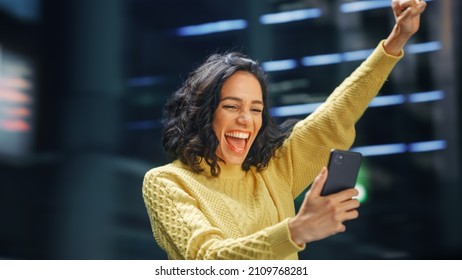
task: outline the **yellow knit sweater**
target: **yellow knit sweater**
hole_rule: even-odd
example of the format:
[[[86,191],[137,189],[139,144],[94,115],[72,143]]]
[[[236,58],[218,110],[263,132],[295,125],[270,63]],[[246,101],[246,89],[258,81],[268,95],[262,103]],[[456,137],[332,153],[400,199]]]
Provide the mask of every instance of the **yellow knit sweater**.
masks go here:
[[[331,149],[348,149],[353,143],[355,136],[354,125],[382,86],[390,72],[400,57],[386,55],[381,42],[370,57],[345,80],[316,111],[303,120],[297,123],[289,137],[271,160],[266,170],[258,172],[253,168],[246,172],[239,167],[221,167],[220,177],[212,178],[209,171],[197,175],[179,161],[150,170],[146,174],[143,185],[143,196],[156,241],[167,252],[169,259],[298,259],[297,252],[305,248],[296,245],[291,239],[288,227],[288,220],[295,215],[294,200],[313,180],[327,161]],[[206,171],[208,166],[204,165]]]

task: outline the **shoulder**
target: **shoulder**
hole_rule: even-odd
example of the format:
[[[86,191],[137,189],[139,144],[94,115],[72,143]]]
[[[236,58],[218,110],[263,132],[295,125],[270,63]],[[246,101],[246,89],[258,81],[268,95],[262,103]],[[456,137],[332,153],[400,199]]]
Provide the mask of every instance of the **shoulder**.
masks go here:
[[[173,201],[191,199],[194,193],[201,192],[208,187],[207,183],[208,177],[204,176],[204,174],[199,174],[195,173],[187,166],[178,161],[172,163],[154,168],[146,172],[142,187],[142,193],[145,198],[151,200]]]
[[[153,168],[146,172],[144,179],[144,183],[165,179],[169,180],[173,180],[177,178],[187,177],[192,175],[192,171],[184,165],[176,161],[165,165]]]
[[[143,183],[143,189],[150,188],[156,188],[160,187],[165,188],[181,188],[179,189],[189,188],[195,182],[202,182],[208,178],[203,174],[199,174],[194,172],[186,165],[177,160],[169,164],[153,168],[146,172]]]
[[[182,189],[181,185],[182,186],[187,179],[181,179],[186,176],[181,174],[186,172],[181,170],[175,163],[171,163],[166,165],[153,168],[147,171],[145,174],[142,186],[142,192],[145,199],[149,199],[154,201],[165,200],[166,198],[173,199],[175,193]]]

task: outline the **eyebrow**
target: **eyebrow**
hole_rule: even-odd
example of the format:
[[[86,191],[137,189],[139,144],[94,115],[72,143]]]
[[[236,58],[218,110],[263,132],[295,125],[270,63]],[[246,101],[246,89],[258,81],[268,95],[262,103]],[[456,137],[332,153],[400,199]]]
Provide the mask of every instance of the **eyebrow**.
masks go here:
[[[230,97],[225,97],[220,100],[220,102],[223,101],[228,100],[232,100],[236,101],[243,102],[243,100],[241,98],[229,96]],[[264,105],[263,101],[259,100],[252,100],[251,104],[259,104]]]

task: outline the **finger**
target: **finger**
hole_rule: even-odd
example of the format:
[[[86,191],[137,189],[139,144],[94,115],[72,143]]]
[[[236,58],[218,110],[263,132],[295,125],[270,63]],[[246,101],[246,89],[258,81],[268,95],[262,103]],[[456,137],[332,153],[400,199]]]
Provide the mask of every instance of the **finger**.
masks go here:
[[[405,12],[409,12],[407,13],[412,17],[422,14],[426,7],[426,3],[424,2],[417,2],[419,3],[414,6],[405,10]]]
[[[396,17],[401,17],[401,15],[405,12],[407,12],[413,16],[421,14],[425,10],[426,6],[427,5],[425,1],[417,0],[393,0],[392,4],[392,8],[394,12]]]
[[[419,14],[423,13],[423,12],[425,9],[427,5],[428,4],[424,1],[418,1],[416,4],[416,9]]]
[[[410,3],[407,2],[403,4],[397,4],[393,5],[393,9],[398,17],[404,17],[409,16],[413,17],[422,13],[425,9],[427,4],[423,1],[419,1],[415,0]]]
[[[399,23],[403,24],[408,21],[416,19],[418,24],[420,20],[420,15],[423,11],[422,9],[422,11],[415,8],[410,8],[408,9],[407,9],[403,12],[396,18],[396,22]]]
[[[321,171],[315,179],[312,185],[311,189],[309,193],[310,196],[314,195],[315,196],[320,196],[321,194],[321,192],[326,181],[328,174],[327,168],[325,167],[323,167]]]
[[[393,1],[398,3],[395,4],[398,5],[401,9],[405,9],[414,5],[418,2],[420,1],[414,0],[399,0],[397,1]]]
[[[360,205],[359,201],[356,199],[351,199],[349,200],[344,202],[339,205],[339,210],[342,212],[346,212],[351,211],[358,208]]]
[[[334,235],[338,233],[345,232],[346,230],[346,229],[345,225],[341,224],[340,224],[332,234],[333,235]]]
[[[399,22],[411,17],[412,11],[411,9],[403,9],[405,10],[400,10],[400,12],[401,13],[397,14],[397,22]]]
[[[353,210],[346,212],[340,215],[339,218],[342,222],[343,222],[356,219],[359,217],[359,212],[356,210]]]
[[[331,195],[333,202],[338,203],[346,201],[351,200],[353,197],[358,196],[359,193],[357,189],[353,188],[348,188],[350,189],[347,189]]]
[[[393,0],[392,5],[392,9],[397,12],[401,13],[405,10],[412,5],[415,5],[415,0]]]

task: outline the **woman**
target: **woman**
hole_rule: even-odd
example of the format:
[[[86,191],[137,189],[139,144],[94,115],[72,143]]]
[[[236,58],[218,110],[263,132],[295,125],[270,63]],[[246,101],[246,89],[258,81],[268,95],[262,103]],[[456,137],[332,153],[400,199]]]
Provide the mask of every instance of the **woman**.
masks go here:
[[[354,125],[381,87],[395,64],[403,55],[402,48],[411,36],[418,30],[420,17],[426,5],[424,1],[410,0],[393,0],[392,5],[396,23],[388,38],[380,43],[370,57],[343,82],[316,111],[289,130],[278,129],[269,114],[267,104],[268,94],[264,73],[255,62],[240,54],[213,55],[201,66],[190,75],[183,86],[173,96],[166,106],[165,129],[163,137],[164,147],[174,161],[167,165],[147,171],[143,185],[143,195],[156,240],[167,253],[170,259],[298,259],[297,253],[305,248],[306,244],[346,230],[343,222],[358,218],[359,201],[352,198],[358,194],[354,188],[327,196],[319,195],[328,175],[325,167],[331,149],[347,149],[352,145],[355,135]],[[313,181],[312,188],[306,195],[299,211],[295,216],[294,199]]]

